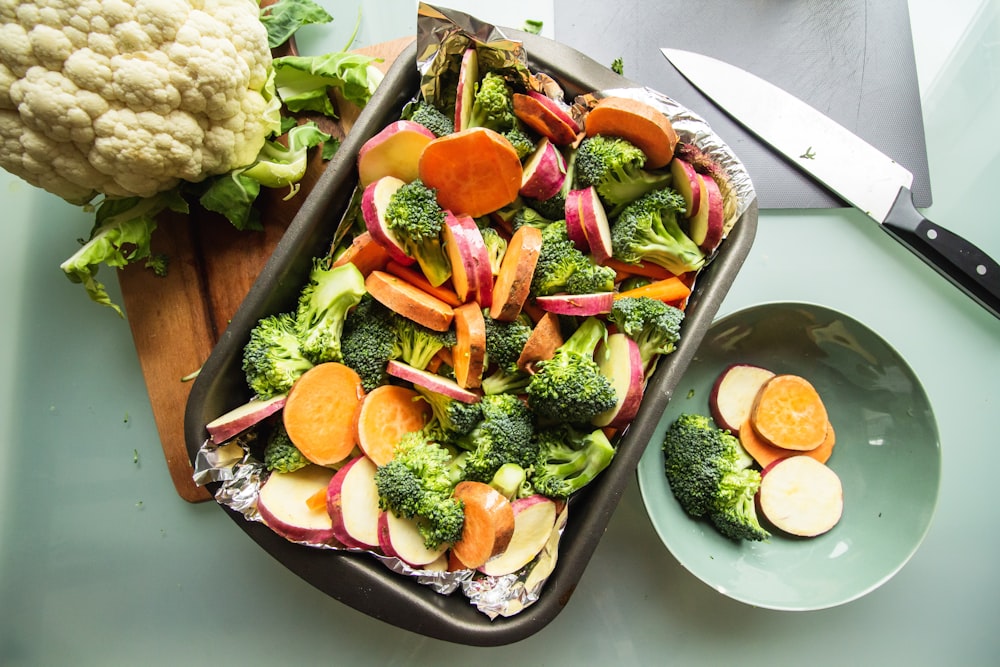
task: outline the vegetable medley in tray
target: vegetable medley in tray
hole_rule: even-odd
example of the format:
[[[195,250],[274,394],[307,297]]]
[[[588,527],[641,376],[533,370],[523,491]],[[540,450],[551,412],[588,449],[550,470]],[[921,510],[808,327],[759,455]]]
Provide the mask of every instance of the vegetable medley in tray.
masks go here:
[[[368,614],[422,634],[477,646],[511,643],[539,630],[562,609],[594,550],[671,394],[748,252],[757,226],[754,191],[738,160],[702,121],[660,94],[638,86],[566,47],[528,33],[496,29],[463,14],[420,5],[417,43],[400,56],[305,204],[195,382],[186,414],[187,445],[199,479],[256,542],[311,584]]]

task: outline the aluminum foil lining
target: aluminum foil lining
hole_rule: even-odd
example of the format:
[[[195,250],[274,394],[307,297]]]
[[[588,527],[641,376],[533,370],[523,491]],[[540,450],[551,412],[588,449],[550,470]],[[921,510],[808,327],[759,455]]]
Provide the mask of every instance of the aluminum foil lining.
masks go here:
[[[755,191],[744,166],[722,139],[715,134],[703,119],[665,95],[644,87],[604,90],[577,97],[572,104],[567,104],[557,83],[543,72],[532,72],[528,69],[526,53],[521,43],[507,38],[498,28],[458,11],[442,9],[421,2],[418,9],[417,66],[421,79],[419,95],[429,100],[444,100],[453,103],[461,56],[470,45],[475,47],[483,69],[503,70],[506,76],[520,79],[526,87],[545,93],[575,115],[582,116],[588,107],[603,97],[614,95],[638,99],[653,105],[669,117],[682,142],[696,147],[722,170],[726,204],[726,227],[727,233],[755,198]],[[366,551],[394,572],[411,577],[441,594],[449,595],[461,591],[477,609],[490,618],[516,615],[538,600],[545,582],[556,566],[559,542],[567,521],[570,503],[564,503],[549,540],[542,552],[519,572],[503,576],[488,576],[469,570],[451,572],[433,569],[417,569],[400,560],[372,551]],[[219,445],[207,440],[198,452],[194,466],[194,481],[200,485],[219,483],[215,498],[218,503],[240,513],[249,521],[263,522],[257,507],[257,498],[268,473],[262,463],[249,452],[253,434]],[[306,546],[332,550],[364,551],[333,543],[311,543]]]
[[[388,569],[398,574],[411,577],[440,594],[450,595],[460,590],[477,609],[492,619],[498,616],[511,616],[529,606],[539,598],[543,584],[554,568],[558,552],[558,544],[566,523],[569,503],[565,503],[548,542],[540,554],[517,573],[500,577],[487,576],[472,570],[448,571],[436,568],[418,569],[399,559],[374,551],[347,547],[336,542],[296,542],[305,546],[336,551],[363,552],[378,560]],[[221,505],[239,513],[248,521],[265,523],[257,507],[261,487],[269,475],[263,463],[253,456],[249,448],[255,438],[253,432],[220,445],[206,439],[195,458],[193,479],[198,484],[220,483],[213,498]]]

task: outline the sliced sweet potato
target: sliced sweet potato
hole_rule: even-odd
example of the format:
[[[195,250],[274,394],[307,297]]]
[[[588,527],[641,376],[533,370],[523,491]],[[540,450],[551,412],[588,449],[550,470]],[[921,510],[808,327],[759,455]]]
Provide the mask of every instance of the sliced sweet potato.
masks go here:
[[[519,315],[529,295],[530,287],[542,243],[542,235],[539,229],[525,225],[519,228],[512,237],[501,263],[500,269],[495,281],[490,315],[494,320],[511,321]]]
[[[627,140],[642,150],[647,155],[646,168],[656,169],[666,166],[672,160],[678,137],[669,120],[664,114],[649,104],[629,98],[612,96],[602,99],[589,112],[585,120],[585,131],[588,137],[597,134],[620,137]]]
[[[555,111],[547,104],[528,94],[516,93],[513,96],[513,107],[515,116],[526,125],[548,139],[557,146],[565,146],[571,144],[576,138],[576,132],[563,116]]]
[[[312,367],[299,378],[288,395],[282,415],[284,425],[290,439],[306,458],[319,465],[328,466],[344,461],[354,449],[356,442],[354,418],[357,407],[364,395],[360,378],[354,370],[347,366],[336,362],[327,362]]]
[[[835,431],[832,424],[828,424],[826,437],[823,443],[814,449],[806,451],[797,451],[776,447],[764,441],[751,426],[748,419],[738,431],[738,436],[741,444],[747,452],[763,469],[776,460],[790,456],[803,455],[813,458],[822,463],[826,463],[832,454],[836,440]]]
[[[825,406],[819,394],[811,383],[801,376],[790,374],[778,374],[763,384],[751,408],[750,421],[754,431],[768,444],[788,450],[808,451],[819,447],[826,439],[829,421]]]
[[[375,270],[365,280],[366,288],[373,298],[400,315],[437,331],[446,331],[450,328],[454,315],[453,308],[449,304],[388,272]]]

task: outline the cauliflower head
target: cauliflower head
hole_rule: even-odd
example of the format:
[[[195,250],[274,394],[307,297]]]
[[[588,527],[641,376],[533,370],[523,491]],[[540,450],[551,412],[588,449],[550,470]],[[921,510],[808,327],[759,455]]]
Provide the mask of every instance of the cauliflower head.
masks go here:
[[[172,188],[182,180],[194,182],[253,163],[273,127],[274,102],[271,61],[266,30],[260,21],[258,3],[251,0],[0,0],[0,167],[72,203],[86,203],[99,194],[111,197],[149,197]]]

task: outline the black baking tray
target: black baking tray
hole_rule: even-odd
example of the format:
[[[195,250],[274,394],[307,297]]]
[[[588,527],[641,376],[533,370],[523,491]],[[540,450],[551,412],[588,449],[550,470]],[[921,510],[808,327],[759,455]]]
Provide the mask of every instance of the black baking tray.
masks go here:
[[[220,506],[264,550],[301,578],[338,600],[370,616],[415,633],[465,645],[492,646],[514,643],[541,630],[566,606],[612,516],[665,407],[750,250],[756,232],[757,210],[756,199],[736,224],[712,262],[703,270],[690,299],[678,349],[659,363],[635,420],[621,435],[615,460],[594,482],[574,496],[559,550],[558,564],[543,587],[539,600],[514,616],[491,619],[475,608],[461,592],[446,597],[406,576],[393,573],[377,559],[366,554],[313,548],[288,542],[261,523],[248,520],[231,509]],[[352,198],[357,180],[355,158],[362,143],[398,117],[403,105],[414,96],[419,86],[415,42],[399,56],[286,232],[195,380],[185,409],[185,444],[192,462],[207,438],[205,423],[251,398],[241,367],[242,350],[254,325],[262,316],[290,310],[308,275],[313,257],[327,253],[335,231]],[[550,74],[563,86],[568,98],[594,90],[638,86],[575,50],[540,36],[505,28],[504,33],[524,44],[530,69]]]

